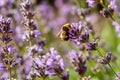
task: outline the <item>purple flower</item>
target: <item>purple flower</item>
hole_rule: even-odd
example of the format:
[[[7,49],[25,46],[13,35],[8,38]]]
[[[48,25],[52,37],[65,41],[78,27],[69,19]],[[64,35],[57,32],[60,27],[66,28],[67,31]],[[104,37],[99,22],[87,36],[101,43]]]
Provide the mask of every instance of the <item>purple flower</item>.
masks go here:
[[[69,32],[69,35],[70,41],[76,43],[78,45],[80,45],[82,43],[88,42],[89,38],[89,34],[91,33],[91,29],[90,31],[87,26],[85,24],[85,22],[84,24],[81,20],[79,23],[73,23],[71,24],[71,28]]]
[[[1,17],[0,20],[0,33],[1,37],[0,35],[0,40],[2,44],[0,47],[1,47],[0,58],[0,64],[1,62],[0,67],[1,71],[4,70],[6,71],[2,72],[1,73],[0,77],[2,78],[6,78],[6,76],[4,76],[4,74],[7,75],[6,73],[8,73],[11,68],[11,73],[13,68],[14,69],[17,64],[18,66],[19,62],[18,62],[20,58],[19,58],[17,53],[16,52],[15,47],[14,49],[10,42],[12,41],[12,39],[11,35],[12,35],[14,30],[11,30],[11,25],[10,27],[11,23],[11,19],[9,18]]]
[[[86,62],[86,58],[85,60],[84,58],[81,54],[76,52],[73,50],[69,52],[68,55],[69,58],[74,67],[74,68],[79,75],[82,76],[83,76],[87,69],[86,65],[85,67]]]
[[[50,68],[54,67],[56,64],[55,60],[51,58],[48,58],[46,62],[46,65]]]
[[[45,62],[44,59],[39,58],[37,57],[34,58],[34,63],[37,64],[37,67],[43,69],[44,69],[46,65],[45,66]]]
[[[117,0],[109,0],[110,4],[109,3],[109,7],[113,8],[117,15],[118,16],[120,17],[120,6],[118,5],[119,1]]]
[[[0,0],[0,7],[6,7],[11,8],[12,7],[15,0],[9,0],[11,1],[4,0]]]
[[[54,3],[57,8],[58,8],[62,7],[63,3],[63,0],[55,0],[55,3]]]
[[[120,80],[120,71],[119,73],[118,71],[117,76],[115,80]]]
[[[71,26],[72,27],[69,33],[70,35],[69,36],[71,41],[76,43],[78,46],[80,43],[80,35],[82,31],[83,25],[83,23],[79,22],[81,23],[72,23]]]
[[[73,50],[71,52],[70,51],[68,55],[69,57],[69,58],[71,61],[78,60],[78,58],[82,56],[81,54],[77,53]]]
[[[62,5],[64,6],[60,7],[60,11],[59,12],[60,16],[66,17],[69,13],[70,15],[70,13],[72,9],[72,7],[70,5],[66,4],[67,5]]]
[[[35,56],[33,55],[38,54],[42,56],[43,54],[44,56],[44,52],[43,48],[45,45],[45,41],[41,41],[39,42],[35,45],[29,48],[28,51],[28,56]]]
[[[63,59],[60,59],[58,63],[61,69],[64,70],[65,70],[66,66],[66,65]]]
[[[18,69],[17,70],[18,75],[21,75],[22,80],[23,79],[27,79],[29,77],[31,69],[32,69],[32,58],[30,57],[26,57],[22,58],[22,59]]]
[[[117,7],[117,0],[109,0],[110,4],[109,5],[115,8]]]
[[[8,49],[9,54],[12,54],[16,52],[16,48],[15,50],[12,46],[9,46]]]
[[[120,24],[118,24],[118,23],[114,21],[113,23],[112,21],[112,25],[116,28],[115,29],[118,34],[118,37],[120,37]]]
[[[40,39],[41,33],[37,30],[35,30],[33,33],[34,38],[38,39],[39,37]]]
[[[12,34],[12,31],[10,27],[11,21],[11,19],[10,18],[6,18],[2,16],[0,18],[0,31],[1,37],[0,37],[2,42],[6,43],[6,44],[10,42],[12,40],[10,34]],[[5,34],[7,35],[2,35]]]
[[[67,73],[65,71],[65,67],[66,69],[65,63],[61,57],[59,56],[61,55],[58,55],[57,51],[54,50],[54,48],[50,48],[50,53],[48,53],[48,57],[46,58],[48,58],[46,62],[47,69],[46,67],[47,70],[46,73],[47,74],[51,77],[54,76],[58,76],[62,78],[64,75],[63,74]],[[69,77],[68,76],[68,78],[69,78]]]
[[[108,53],[106,53],[108,54],[101,59],[97,61],[100,63],[103,64],[109,64],[111,60],[112,56],[112,53],[110,52]]]
[[[87,2],[89,7],[95,7],[97,4],[96,0],[86,0],[86,2]]]
[[[48,68],[54,69],[54,68],[59,66],[61,68],[62,69],[59,65],[58,62],[59,62],[61,58],[60,55],[58,55],[57,51],[54,50],[54,48],[50,48],[50,53],[48,53],[48,57],[46,61],[46,66],[47,64]]]
[[[65,75],[63,74],[66,74],[67,79],[66,80],[70,79],[69,78],[67,75],[69,74],[65,72],[65,70],[66,66],[64,60],[60,57],[61,56],[57,54],[59,53],[55,50],[53,49],[55,48],[50,48],[50,50],[47,54],[40,57],[35,57],[34,60],[35,66],[34,67],[36,71],[36,74],[40,77],[45,77],[46,79],[47,76],[51,77],[55,76],[59,76],[60,78],[64,77],[65,79]],[[40,69],[41,72],[39,72]]]
[[[23,35],[22,36],[22,40],[24,41],[28,41],[30,36],[29,35],[29,31],[24,31]]]
[[[24,1],[26,2],[21,3],[21,12],[23,16],[24,20],[23,23],[26,30],[23,36],[23,39],[28,41],[29,40],[32,38],[38,38],[36,39],[40,38],[41,34],[37,29],[37,24],[36,26],[34,19],[33,21],[34,13],[31,8],[31,2],[28,0]]]
[[[42,3],[39,7],[38,5],[38,9],[36,9],[40,11],[40,18],[50,20],[48,19],[52,19],[54,16],[53,10],[51,6],[50,6],[46,3]],[[48,15],[48,13],[49,13],[49,14]]]
[[[5,0],[0,0],[0,7],[5,5]]]
[[[4,72],[6,69],[6,68],[3,63],[0,63],[0,72]]]

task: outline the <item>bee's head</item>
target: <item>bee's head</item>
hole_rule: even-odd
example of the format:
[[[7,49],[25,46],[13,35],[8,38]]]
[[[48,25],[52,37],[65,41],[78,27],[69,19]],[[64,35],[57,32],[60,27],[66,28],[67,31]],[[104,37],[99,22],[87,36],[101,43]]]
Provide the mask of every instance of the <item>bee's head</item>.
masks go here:
[[[63,31],[69,31],[71,27],[72,26],[68,23],[66,24],[64,24],[62,28]]]

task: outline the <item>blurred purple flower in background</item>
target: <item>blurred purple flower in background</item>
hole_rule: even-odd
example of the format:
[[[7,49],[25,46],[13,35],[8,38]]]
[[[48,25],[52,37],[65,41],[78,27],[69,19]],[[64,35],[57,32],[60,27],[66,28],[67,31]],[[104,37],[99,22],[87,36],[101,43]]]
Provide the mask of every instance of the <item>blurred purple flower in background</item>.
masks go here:
[[[120,24],[114,21],[113,20],[112,24],[115,28],[116,33],[117,32],[119,38],[120,36]]]
[[[120,5],[118,4],[119,2],[119,0],[109,0],[109,7],[113,8],[118,17],[120,17]]]

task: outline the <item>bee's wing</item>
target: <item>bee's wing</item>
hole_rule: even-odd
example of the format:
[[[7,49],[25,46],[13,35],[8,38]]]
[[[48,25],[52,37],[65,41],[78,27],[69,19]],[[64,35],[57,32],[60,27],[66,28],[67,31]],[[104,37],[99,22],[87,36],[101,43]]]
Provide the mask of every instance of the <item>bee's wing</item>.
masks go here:
[[[61,31],[55,36],[60,37],[61,33]]]
[[[58,32],[56,36],[60,38],[62,31],[62,29],[60,29],[59,34]]]

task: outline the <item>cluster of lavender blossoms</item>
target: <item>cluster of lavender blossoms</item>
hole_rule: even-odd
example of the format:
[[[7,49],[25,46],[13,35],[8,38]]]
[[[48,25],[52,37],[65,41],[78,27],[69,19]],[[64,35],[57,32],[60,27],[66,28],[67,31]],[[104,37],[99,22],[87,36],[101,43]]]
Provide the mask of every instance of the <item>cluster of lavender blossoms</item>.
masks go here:
[[[71,24],[71,28],[69,32],[70,41],[71,41],[77,44],[77,45],[81,45],[81,43],[84,43],[89,41],[89,35],[91,31],[91,30],[88,29],[87,25],[85,25],[85,23],[81,21],[78,23],[73,23]]]
[[[69,56],[67,57],[69,57],[71,62],[73,65],[76,72],[81,76],[83,76],[85,73],[87,69],[86,65],[84,64],[86,64],[86,60],[84,56],[82,54],[78,53],[73,50],[68,53]]]
[[[79,21],[79,23],[73,23],[71,24],[71,28],[69,32],[69,40],[74,43],[78,46],[79,46],[80,50],[91,50],[89,51],[93,50],[97,50],[96,49],[98,45],[97,46],[98,43],[97,42],[98,38],[96,37],[93,42],[92,39],[91,40],[90,35],[94,36],[93,33],[94,31],[88,27],[89,25],[88,24],[90,23],[87,22]]]
[[[35,67],[34,65],[35,70],[35,74],[39,77],[45,79],[49,76],[51,78],[54,76],[58,76],[58,77],[62,79],[60,80],[69,80],[69,73],[70,72],[66,71],[66,65],[64,61],[61,57],[62,56],[58,55],[58,52],[53,49],[55,48],[50,48],[50,52],[46,53],[47,54],[42,56],[36,57],[35,56],[34,61]]]

